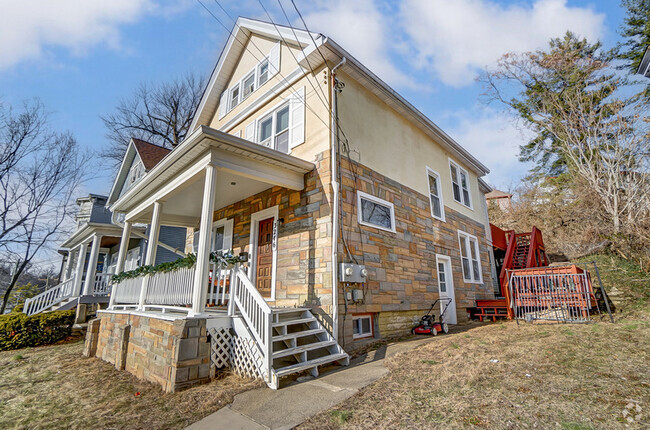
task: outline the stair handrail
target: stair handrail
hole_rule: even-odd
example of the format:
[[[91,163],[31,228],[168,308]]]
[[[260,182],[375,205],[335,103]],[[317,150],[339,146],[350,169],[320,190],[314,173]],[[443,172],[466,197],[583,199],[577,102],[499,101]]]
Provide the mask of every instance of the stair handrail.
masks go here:
[[[261,351],[264,356],[264,360],[267,380],[270,383],[272,379],[272,309],[261,295],[250,279],[240,266],[240,264],[236,264],[232,270],[231,293],[229,311],[230,315],[234,315],[235,307],[239,310],[243,319]]]
[[[506,297],[506,291],[507,291],[505,283],[507,276],[507,270],[512,269],[512,262],[515,250],[517,245],[516,238],[516,234],[514,230],[511,230],[507,232],[509,236],[508,243],[504,260],[499,277],[501,288],[501,293],[503,297]]]
[[[27,298],[25,301],[23,311],[25,314],[30,316],[44,311],[73,296],[73,294],[75,275],[69,279],[31,298]]]
[[[530,243],[527,257],[526,262],[526,268],[537,267],[537,262],[535,258],[538,246],[539,246],[538,239],[538,230],[534,225],[530,235]]]

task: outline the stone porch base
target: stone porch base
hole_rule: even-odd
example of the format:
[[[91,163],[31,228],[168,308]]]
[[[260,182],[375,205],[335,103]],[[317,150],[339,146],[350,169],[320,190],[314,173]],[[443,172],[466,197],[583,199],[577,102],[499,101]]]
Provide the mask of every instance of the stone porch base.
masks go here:
[[[171,392],[210,381],[210,344],[207,336],[206,325],[207,318],[178,318],[144,315],[131,312],[99,311],[98,318],[90,321],[87,332],[84,354],[89,357],[95,356],[115,365],[118,370],[125,370],[137,377],[160,385],[165,392]]]

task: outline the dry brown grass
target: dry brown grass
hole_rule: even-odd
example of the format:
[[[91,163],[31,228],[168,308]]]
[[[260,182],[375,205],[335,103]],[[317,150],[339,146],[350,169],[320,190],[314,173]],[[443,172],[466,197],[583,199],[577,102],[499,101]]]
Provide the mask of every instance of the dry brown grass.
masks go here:
[[[606,323],[575,325],[496,323],[470,327],[463,332],[435,338],[421,348],[389,360],[390,374],[332,410],[319,414],[302,425],[300,429],[344,428],[348,429],[439,428],[443,429],[480,427],[497,429],[510,428],[612,429],[625,427],[623,411],[629,403],[642,407],[641,419],[629,427],[647,428],[650,423],[650,319],[641,315],[640,319],[621,321],[614,325]]]
[[[0,352],[0,429],[17,428],[42,429],[62,428],[85,429],[91,428],[104,429],[167,429],[182,428],[227,405],[237,393],[256,387],[259,383],[243,379],[230,374],[208,384],[171,394],[164,394],[158,386],[139,380],[126,372],[117,371],[112,365],[95,358],[86,358],[81,355],[83,343],[79,341],[72,343],[4,352]]]

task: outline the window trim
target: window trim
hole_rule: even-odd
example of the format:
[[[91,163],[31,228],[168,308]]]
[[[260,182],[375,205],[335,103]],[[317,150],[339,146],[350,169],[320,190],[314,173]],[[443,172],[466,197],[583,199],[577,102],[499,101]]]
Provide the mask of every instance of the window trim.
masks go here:
[[[359,224],[370,227],[394,233],[396,232],[396,226],[394,204],[385,200],[363,192],[361,191],[357,191],[357,208],[358,220]],[[391,228],[388,228],[367,222],[363,220],[362,207],[361,200],[363,199],[370,201],[383,206],[387,206],[390,210],[391,222]]]
[[[483,284],[483,278],[481,260],[479,242],[477,237],[461,230],[458,230],[459,246],[459,252],[461,260],[461,271],[463,275],[463,281],[466,283],[479,284]],[[470,239],[475,239],[475,249],[478,265],[479,279],[474,279],[474,275],[473,271],[471,254],[471,243]],[[465,250],[468,256],[469,261],[470,279],[466,279],[462,263],[463,256],[462,249],[465,243]]]
[[[238,82],[238,83],[229,89],[229,97],[228,101],[229,105],[229,111],[231,111],[235,109],[241,102],[241,97],[240,82]],[[233,94],[237,89],[237,101],[233,106]]]
[[[240,103],[247,99],[250,96],[254,93],[257,88],[256,83],[256,76],[257,78],[256,68],[254,68],[246,74],[244,76],[240,81],[241,93],[240,95],[241,99]],[[245,85],[244,84],[247,79],[251,78],[252,76],[253,80],[253,87],[250,93],[246,95],[244,89],[245,89]]]
[[[374,337],[374,317],[372,313],[365,313],[361,314],[352,314],[352,323],[355,324],[355,322],[361,319],[369,319],[370,323],[370,333],[354,334],[354,328],[353,326],[352,336],[354,340],[356,340]]]
[[[441,175],[436,171],[432,169],[428,166],[426,166],[427,178],[426,177],[427,182],[426,182],[430,203],[430,210],[432,217],[441,221],[444,222],[446,221],[444,202],[442,190],[442,186]],[[433,176],[432,175],[437,177],[437,184],[438,198],[440,202],[441,210],[441,216],[439,217],[434,214],[433,207],[433,201],[431,197],[429,182],[429,176]]]
[[[267,55],[255,66],[255,70],[256,78],[255,82],[256,86],[256,89],[261,87],[268,82],[269,82],[270,66],[270,60],[268,55]],[[266,80],[262,83],[259,82],[259,80],[262,75],[261,70],[262,66],[265,62],[267,65],[266,76]]]
[[[471,190],[470,180],[470,176],[467,170],[459,165],[458,163],[449,158],[449,170],[452,188],[452,199],[463,206],[473,210],[473,200]],[[462,201],[463,197],[462,193],[463,193],[462,183],[458,182],[460,190],[460,196],[461,200],[456,200],[453,191],[454,182],[454,178],[451,169],[452,165],[455,167],[459,176],[458,180],[460,181],[460,172],[464,173],[467,179],[467,191],[469,199],[469,205],[467,205]]]
[[[289,101],[283,101],[267,111],[255,121],[255,131],[254,142],[260,145],[264,146],[260,138],[260,127],[262,122],[271,118],[271,134],[270,138],[271,145],[267,147],[276,151],[277,124],[277,113],[284,108],[289,108],[289,121],[287,130],[289,133],[292,125],[291,116],[291,109]],[[291,154],[290,141],[290,135],[289,137],[289,146],[287,154]]]

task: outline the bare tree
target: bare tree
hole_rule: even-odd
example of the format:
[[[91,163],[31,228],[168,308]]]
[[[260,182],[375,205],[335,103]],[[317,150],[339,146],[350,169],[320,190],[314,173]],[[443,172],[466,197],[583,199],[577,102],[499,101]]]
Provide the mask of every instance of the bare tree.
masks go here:
[[[80,151],[77,142],[70,133],[59,133],[51,131],[47,121],[47,115],[39,102],[25,103],[22,113],[14,114],[11,108],[5,109],[0,105],[0,253],[4,262],[12,265],[13,271],[0,308],[0,315],[4,312],[7,300],[18,279],[36,255],[50,244],[58,235],[74,209],[73,198],[87,171],[88,156]]]
[[[117,164],[121,162],[129,142],[132,137],[138,138],[168,148],[172,148],[179,144],[186,136],[203,93],[205,80],[190,73],[183,78],[153,86],[142,82],[131,97],[121,101],[115,112],[101,117],[107,129],[107,136],[112,145],[101,155],[105,158],[112,160]]]

